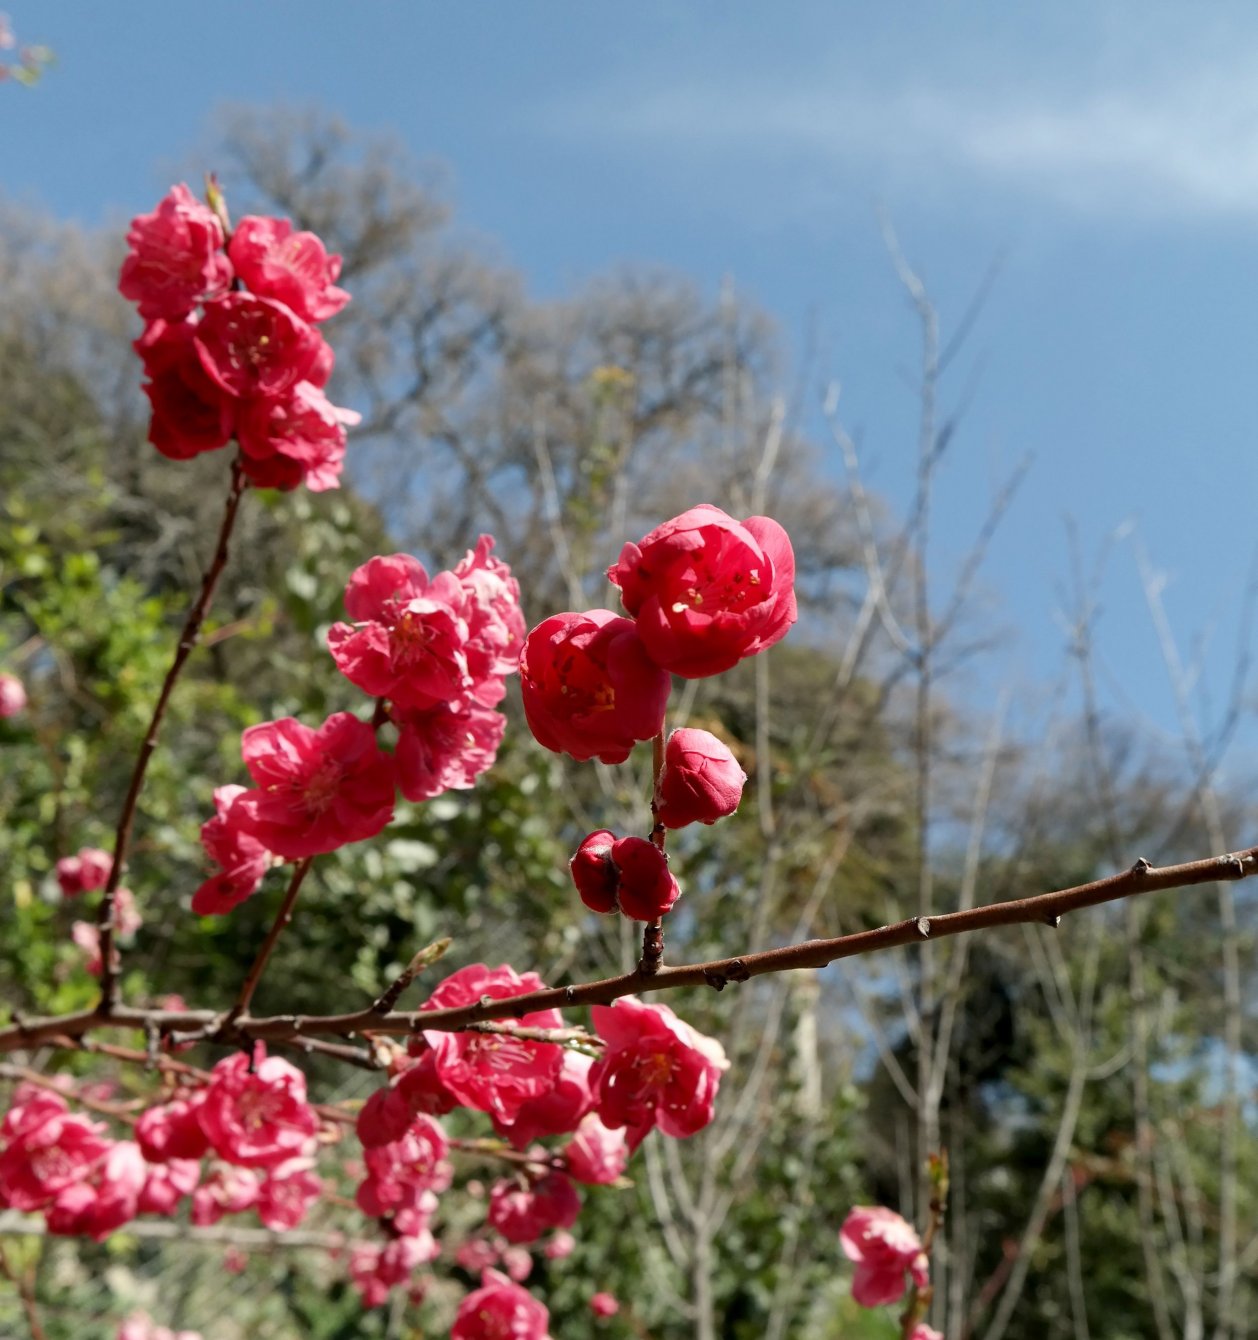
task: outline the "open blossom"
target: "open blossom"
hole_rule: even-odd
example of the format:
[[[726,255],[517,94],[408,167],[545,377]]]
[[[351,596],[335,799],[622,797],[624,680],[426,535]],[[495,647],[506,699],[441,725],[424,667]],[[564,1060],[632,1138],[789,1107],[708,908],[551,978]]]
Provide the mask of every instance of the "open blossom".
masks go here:
[[[169,1102],[148,1108],[136,1121],[135,1136],[148,1163],[164,1163],[173,1159],[186,1160],[199,1159],[209,1150],[209,1140],[200,1120],[202,1096],[200,1092],[187,1098],[176,1098]]]
[[[653,529],[639,544],[626,543],[617,563],[607,570],[608,579],[620,589],[625,610],[634,617],[647,652],[658,665],[687,679],[716,675],[779,641],[797,619],[794,554],[789,539],[780,524],[767,517],[751,517],[741,523],[711,504],[701,504]]]
[[[22,681],[12,674],[0,673],[0,719],[13,717],[23,712],[27,704],[27,695]]]
[[[273,1167],[303,1152],[319,1126],[317,1116],[306,1100],[305,1075],[282,1058],[266,1056],[264,1045],[257,1043],[251,1068],[249,1056],[242,1052],[216,1063],[198,1111],[199,1120],[215,1152],[229,1163],[245,1168]]]
[[[664,764],[659,786],[658,820],[673,830],[695,822],[710,824],[733,813],[739,805],[746,776],[728,746],[710,732],[700,729],[684,728],[672,732],[666,741]]]
[[[220,868],[194,892],[191,906],[194,913],[201,916],[225,914],[255,892],[271,864],[271,853],[261,842],[241,828],[238,819],[233,819],[232,810],[235,801],[247,792],[245,787],[230,784],[214,790],[215,816],[202,825],[200,835],[202,845],[208,856]]]
[[[439,1123],[431,1116],[420,1114],[413,1117],[402,1135],[388,1143],[366,1147],[364,1153],[367,1175],[358,1188],[356,1199],[364,1213],[376,1217],[405,1210],[407,1219],[416,1227],[432,1213],[436,1201],[420,1193],[440,1193],[448,1188],[452,1179],[452,1168],[447,1159],[449,1143]]]
[[[227,252],[238,275],[253,293],[283,302],[305,321],[314,322],[326,320],[341,310],[349,300],[350,294],[334,286],[341,270],[341,256],[327,254],[321,240],[313,233],[294,230],[290,221],[266,216],[245,216],[236,223]]]
[[[183,460],[224,447],[231,438],[235,420],[235,402],[210,377],[202,365],[194,340],[196,326],[190,321],[169,322],[161,319],[150,322],[141,338],[132,346],[140,357],[147,380],[143,389],[151,404],[149,440],[168,459]]]
[[[393,1288],[408,1284],[414,1271],[420,1266],[436,1258],[440,1249],[430,1233],[394,1238],[382,1247],[364,1243],[355,1245],[350,1253],[349,1270],[354,1284],[361,1294],[367,1307],[379,1306],[386,1301]]]
[[[319,388],[309,381],[299,381],[286,396],[254,400],[242,404],[236,417],[236,431],[244,473],[256,486],[290,490],[303,483],[314,493],[338,487],[346,449],[346,429],[362,421],[359,412],[334,406]]]
[[[104,888],[112,865],[111,854],[99,848],[83,847],[74,856],[64,857],[58,860],[55,867],[56,879],[63,895],[70,897]]]
[[[648,840],[634,836],[618,838],[608,830],[600,830],[584,839],[570,863],[571,876],[583,902],[593,911],[604,913],[618,910],[634,919],[651,923],[670,910],[680,895],[678,883],[670,871],[665,853]]]
[[[322,1190],[322,1181],[312,1170],[314,1161],[310,1159],[292,1159],[270,1169],[259,1190],[256,1208],[260,1222],[267,1228],[277,1231],[286,1231],[297,1228]]]
[[[77,920],[71,924],[71,938],[85,956],[84,968],[93,975],[99,975],[102,969],[102,962],[99,927],[96,923]],[[114,893],[114,923],[118,936],[125,939],[135,934],[144,922],[139,913],[131,890],[121,886]]]
[[[200,1333],[187,1330],[175,1332],[164,1326],[155,1325],[146,1314],[140,1313],[133,1315],[122,1323],[117,1333],[116,1340],[202,1340]]]
[[[607,1318],[615,1315],[619,1312],[620,1304],[612,1294],[605,1292],[598,1292],[590,1297],[590,1307],[595,1316],[602,1318]]]
[[[171,1159],[162,1163],[149,1162],[146,1166],[146,1179],[138,1201],[137,1212],[141,1214],[154,1214],[166,1217],[171,1215],[181,1200],[194,1192],[200,1181],[201,1165],[199,1159]]]
[[[240,400],[274,400],[291,391],[300,382],[308,380],[323,354],[324,339],[284,304],[244,292],[232,292],[205,305],[203,316],[193,330],[193,342],[201,364],[211,380],[227,395]]]
[[[449,790],[463,790],[471,788],[479,776],[494,764],[507,720],[502,714],[473,702],[456,709],[443,704],[422,711],[406,710],[395,706],[390,714],[399,731],[395,756],[398,786],[404,797],[413,803],[428,800]]]
[[[862,1306],[874,1307],[899,1301],[906,1289],[906,1274],[910,1275],[915,1285],[923,1288],[929,1281],[929,1264],[916,1230],[897,1213],[884,1207],[855,1207],[848,1215],[840,1231],[840,1243],[845,1254],[855,1265],[852,1290],[855,1301]]]
[[[24,1086],[15,1094],[15,1101],[0,1130],[5,1146],[0,1156],[0,1205],[26,1212],[45,1208],[60,1192],[77,1183],[85,1182],[95,1167],[106,1157],[110,1147],[104,1125],[70,1113],[63,1099],[45,1091],[33,1092]]]
[[[529,728],[540,744],[553,751],[567,753],[580,762],[596,757],[606,763],[624,762],[636,742],[652,738],[662,728],[670,684],[669,675],[650,659],[633,621],[598,608],[584,613],[561,613],[544,620],[526,637],[520,667],[523,702]]]
[[[511,1141],[515,1148],[522,1150],[537,1140],[573,1131],[593,1105],[594,1099],[589,1086],[589,1073],[593,1063],[591,1056],[565,1049],[560,1071],[552,1088],[522,1104],[510,1126],[495,1122],[495,1129]]]
[[[569,1174],[577,1181],[593,1185],[613,1184],[623,1173],[629,1159],[630,1151],[626,1131],[622,1128],[609,1128],[596,1112],[590,1112],[583,1118],[572,1139],[562,1151]]]
[[[593,1028],[608,1046],[591,1071],[591,1086],[595,1093],[599,1115],[609,1128],[626,1127],[630,1148],[634,1150],[652,1127],[657,1125],[667,1135],[680,1138],[693,1135],[711,1121],[721,1074],[729,1065],[720,1043],[693,1030],[664,1005],[647,1005],[628,995],[607,1006],[592,1007]]]
[[[101,1241],[136,1216],[140,1197],[147,1179],[147,1167],[137,1144],[132,1141],[116,1141],[89,1177],[64,1188],[46,1211],[46,1221],[50,1233],[68,1236],[86,1236]]]
[[[476,699],[482,706],[494,707],[505,694],[504,677],[518,670],[526,628],[520,605],[520,589],[507,564],[491,555],[495,539],[483,533],[452,572],[469,596],[467,611],[468,636],[466,651]]]
[[[374,557],[351,574],[344,601],[354,624],[336,623],[328,632],[328,645],[338,668],[353,684],[372,696],[386,698],[404,709],[426,710],[437,705],[464,705],[473,687],[467,659],[467,592],[453,573],[441,572],[429,581],[425,567],[408,554]]]
[[[433,1052],[433,1067],[443,1086],[459,1104],[489,1113],[504,1125],[512,1124],[524,1104],[553,1088],[562,1065],[563,1048],[556,1044],[513,1037],[510,1021],[502,1021],[504,1031],[487,1033],[448,1032],[432,1029],[423,1032]],[[472,964],[444,979],[420,1009],[425,1010],[470,1005],[486,996],[502,1000],[544,987],[537,973],[518,974],[506,964],[492,969],[483,964]],[[558,1009],[528,1012],[517,1022],[527,1028],[558,1028],[563,1025]]]
[[[223,251],[224,235],[221,223],[213,211],[195,198],[185,184],[174,185],[153,212],[133,218],[127,240],[129,251],[120,271],[119,288],[123,296],[137,303],[141,317],[177,320],[189,314],[198,303],[225,293],[232,279],[232,265]]]
[[[580,1195],[564,1173],[552,1172],[527,1187],[514,1180],[499,1180],[491,1190],[487,1222],[511,1244],[532,1243],[552,1229],[570,1229],[580,1214]]]
[[[259,1196],[260,1182],[258,1173],[249,1168],[217,1165],[210,1174],[194,1191],[191,1218],[193,1225],[207,1226],[218,1222],[224,1215],[241,1213],[255,1205]]]
[[[549,1312],[543,1304],[499,1271],[487,1268],[482,1277],[482,1287],[463,1298],[450,1333],[450,1340],[548,1340]]]
[[[301,859],[377,835],[392,819],[394,800],[393,760],[379,749],[373,727],[347,712],[333,714],[315,731],[289,717],[247,728],[242,735],[242,756],[257,787],[234,799],[230,813],[241,828],[271,851],[287,859]]]

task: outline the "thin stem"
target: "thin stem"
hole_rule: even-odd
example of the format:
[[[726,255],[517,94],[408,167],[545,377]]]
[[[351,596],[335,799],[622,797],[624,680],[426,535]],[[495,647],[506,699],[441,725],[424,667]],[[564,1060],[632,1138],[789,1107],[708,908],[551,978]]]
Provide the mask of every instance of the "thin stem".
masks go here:
[[[652,787],[651,810],[652,818],[651,841],[662,854],[665,848],[666,830],[659,817],[660,799],[660,785],[664,767],[665,737],[665,727],[663,723],[653,740]],[[663,960],[664,942],[662,927],[662,918],[657,918],[643,929],[642,955],[637,970],[645,976],[652,976],[658,972]]]
[[[24,1311],[32,1340],[47,1340],[47,1334],[40,1321],[32,1280],[28,1274],[19,1272],[10,1264],[2,1246],[0,1246],[0,1273],[10,1280],[17,1291]]]
[[[120,965],[115,937],[115,895],[120,884],[139,798],[148,765],[155,750],[161,725],[177,680],[197,643],[200,630],[229,555],[229,541],[247,483],[238,458],[232,463],[231,481],[213,557],[202,581],[201,590],[187,617],[137,756],[116,829],[111,867],[98,911],[97,922],[100,931],[101,973],[101,1011],[107,1018],[116,1004]]]
[[[283,930],[292,919],[292,911],[302,884],[313,862],[314,857],[308,857],[298,863],[294,870],[279,910],[269,932],[258,953],[242,987],[236,1003],[233,1007],[226,1022],[230,1024],[247,1011],[271,954]]]

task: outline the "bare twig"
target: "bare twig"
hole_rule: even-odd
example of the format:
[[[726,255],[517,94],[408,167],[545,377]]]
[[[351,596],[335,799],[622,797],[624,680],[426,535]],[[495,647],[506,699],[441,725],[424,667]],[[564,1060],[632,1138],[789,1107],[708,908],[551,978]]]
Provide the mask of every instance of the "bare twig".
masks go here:
[[[249,971],[236,1002],[225,1021],[229,1024],[247,1011],[267,964],[281,933],[292,919],[292,911],[302,884],[313,862],[313,856],[297,862],[277,915]]]

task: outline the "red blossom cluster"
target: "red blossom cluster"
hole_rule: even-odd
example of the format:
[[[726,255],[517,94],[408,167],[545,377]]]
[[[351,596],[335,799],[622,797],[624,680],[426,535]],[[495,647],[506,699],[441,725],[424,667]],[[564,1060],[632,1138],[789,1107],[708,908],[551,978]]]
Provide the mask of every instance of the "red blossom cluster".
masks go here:
[[[453,570],[430,577],[420,561],[406,554],[374,557],[350,575],[344,602],[353,623],[336,623],[328,633],[328,646],[338,668],[354,686],[378,700],[376,720],[368,723],[348,712],[335,713],[316,729],[288,717],[248,728],[242,735],[242,757],[255,786],[222,786],[215,791],[215,816],[202,825],[202,846],[217,869],[196,891],[191,908],[199,915],[225,914],[255,891],[273,863],[301,860],[377,835],[393,819],[396,790],[412,803],[430,799],[448,790],[469,788],[495,759],[506,721],[496,707],[505,694],[505,678],[516,669],[524,632],[518,586],[507,565],[492,555],[493,538],[484,534]],[[391,753],[380,747],[377,725],[387,718],[396,730],[396,746]]]
[[[242,470],[253,485],[290,490],[303,483],[315,491],[337,487],[345,455],[346,428],[360,421],[357,413],[334,406],[323,393],[334,366],[333,352],[315,326],[340,311],[350,296],[334,284],[340,273],[340,256],[330,256],[314,233],[295,231],[288,220],[263,216],[245,216],[228,235],[225,209],[205,205],[183,184],[174,186],[153,212],[133,219],[119,282],[121,294],[135,302],[147,326],[134,347],[143,362],[152,412],[149,439],[163,455],[181,461],[225,446],[234,438],[240,446]]]

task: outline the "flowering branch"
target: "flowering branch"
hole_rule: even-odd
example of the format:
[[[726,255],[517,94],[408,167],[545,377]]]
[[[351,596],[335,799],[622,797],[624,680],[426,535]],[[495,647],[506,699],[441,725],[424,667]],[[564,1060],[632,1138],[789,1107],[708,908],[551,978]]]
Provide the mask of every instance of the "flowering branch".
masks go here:
[[[238,458],[232,465],[231,482],[213,556],[203,579],[200,592],[189,612],[138,753],[116,829],[111,867],[99,907],[97,921],[100,934],[102,1017],[108,1017],[116,1004],[119,961],[115,938],[115,895],[120,884],[136,810],[148,765],[156,747],[159,731],[175,685],[194,647],[229,554],[229,543],[246,483],[241,464]]]
[[[1085,884],[927,918],[914,918],[829,939],[815,939],[756,953],[693,964],[661,967],[653,974],[634,972],[583,984],[537,990],[503,999],[483,999],[469,1005],[379,1016],[373,1008],[327,1016],[237,1016],[228,1027],[220,1025],[221,1014],[211,1010],[164,1010],[120,1006],[107,1013],[98,1008],[51,1018],[23,1019],[0,1031],[0,1053],[78,1038],[102,1026],[143,1028],[152,1023],[163,1033],[203,1030],[220,1041],[286,1041],[302,1035],[348,1037],[363,1031],[403,1036],[427,1030],[456,1032],[490,1020],[513,1018],[541,1010],[607,1004],[631,994],[706,985],[720,991],[727,984],[781,971],[819,968],[839,960],[949,936],[1016,924],[1043,924],[1055,928],[1068,913],[1134,896],[1226,880],[1235,881],[1258,875],[1258,846],[1245,850],[1158,868],[1140,858],[1128,870]]]

